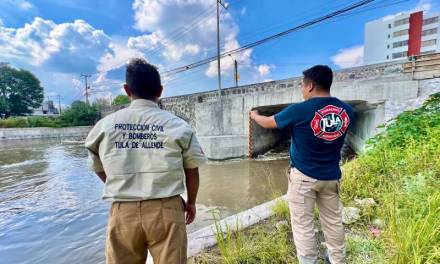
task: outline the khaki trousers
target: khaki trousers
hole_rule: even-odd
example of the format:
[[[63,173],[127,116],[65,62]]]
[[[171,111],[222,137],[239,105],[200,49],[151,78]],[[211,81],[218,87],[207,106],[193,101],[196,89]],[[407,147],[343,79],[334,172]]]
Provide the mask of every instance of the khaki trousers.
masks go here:
[[[317,263],[318,251],[314,225],[314,209],[316,204],[320,213],[320,220],[325,239],[328,254],[331,264],[338,264],[345,263],[345,234],[342,222],[342,205],[339,199],[339,180],[322,181],[314,179],[305,175],[296,169],[292,169],[289,178],[289,183],[287,196],[289,203],[294,241],[297,250],[297,254],[300,264],[313,264]]]
[[[135,202],[114,202],[111,207],[108,224],[106,247],[106,260],[108,264],[145,264],[147,256],[147,249],[151,254],[155,264],[182,264],[186,263],[187,238],[183,200],[178,196],[173,197]]]

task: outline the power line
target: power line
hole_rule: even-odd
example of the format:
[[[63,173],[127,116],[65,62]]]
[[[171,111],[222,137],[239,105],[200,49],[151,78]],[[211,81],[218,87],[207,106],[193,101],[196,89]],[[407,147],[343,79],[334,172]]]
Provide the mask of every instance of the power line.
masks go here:
[[[169,34],[164,35],[164,41],[161,42],[162,45],[166,47],[173,42],[174,42],[184,37],[184,35],[192,30],[196,27],[201,25],[203,21],[210,17],[209,13],[213,11],[213,10],[212,6],[209,6],[209,7],[205,9],[195,17],[194,17],[192,22],[188,25],[183,27],[178,28]],[[146,58],[147,57],[152,54],[157,53],[160,49],[160,47],[156,47],[152,49],[145,53]]]
[[[324,22],[325,23],[332,23],[339,20],[352,16],[353,16],[355,12],[356,14],[373,10],[381,8],[388,6],[394,5],[409,1],[410,0],[398,0],[394,1],[375,1],[376,4],[360,8],[358,11],[354,12],[340,14],[330,21]],[[309,65],[313,63],[314,62],[308,61],[301,62],[294,60],[296,61],[288,62],[287,61],[281,62],[280,66],[277,62],[276,65],[277,67],[282,68],[289,66],[290,67],[296,65]],[[178,81],[182,82],[183,81],[187,83],[189,81],[195,80],[200,77],[195,76],[191,78],[185,77],[186,75],[185,74],[184,78],[179,77],[175,78],[175,76],[169,83],[168,81],[167,86],[171,85]],[[278,39],[271,43],[277,43],[280,39],[281,38]],[[198,72],[198,70],[194,70],[196,71],[192,71],[193,73]],[[351,4],[355,2],[350,3]]]
[[[221,58],[240,52],[265,43],[274,39],[279,38],[294,32],[311,26],[332,18],[339,15],[350,11],[375,1],[376,0],[363,0],[347,7],[338,10],[313,20],[307,22],[300,25],[262,39],[245,45],[239,48],[225,52],[220,55]],[[178,67],[174,69],[162,72],[163,75],[167,75],[176,74],[194,68],[199,67],[203,65],[212,62],[218,58],[215,56],[184,66]]]
[[[253,40],[257,34],[262,34],[271,32],[274,29],[280,28],[286,25],[292,24],[292,23],[300,21],[311,18],[312,16],[319,15],[322,11],[315,11],[318,9],[329,5],[333,2],[328,2],[319,5],[308,10],[303,11],[299,14],[297,14],[283,18],[282,20],[289,19],[287,22],[285,21],[281,23],[258,29],[259,30],[251,30],[244,33],[240,33],[239,38],[240,36],[240,41],[249,40]],[[333,8],[339,8],[349,3],[340,3],[331,7]],[[215,46],[211,46],[213,47],[204,49],[205,52],[213,51],[218,48]],[[228,42],[224,41],[220,43],[220,46],[223,46]],[[194,55],[186,58],[194,58],[200,55]],[[350,4],[357,2],[355,1],[350,1]],[[408,1],[410,0],[403,0]]]
[[[371,6],[368,8],[361,9],[357,11],[348,13],[350,11],[354,9],[363,6],[375,1],[373,0],[369,1],[362,1],[358,2],[340,10],[333,12],[321,17],[308,22],[301,25],[271,36],[255,42],[248,44],[240,48],[222,53],[221,56],[222,58],[242,51],[262,44],[270,40],[275,38],[279,38],[286,35],[298,30],[315,25],[326,20],[333,18],[337,18],[348,17],[353,15],[359,13],[376,9],[383,7],[400,3],[408,1],[409,0],[403,0],[391,2],[382,2],[381,5],[375,6]],[[169,76],[198,67],[205,64],[210,63],[217,58],[213,56],[195,63],[190,64],[186,66],[179,67],[174,69],[162,72],[163,76]],[[167,85],[173,83],[177,81],[181,81],[181,78],[172,78]],[[286,23],[276,26],[278,28]],[[296,62],[291,64],[299,64],[301,63]],[[307,64],[306,61],[300,64]],[[273,28],[272,26],[269,30]],[[101,92],[105,92],[104,90]]]

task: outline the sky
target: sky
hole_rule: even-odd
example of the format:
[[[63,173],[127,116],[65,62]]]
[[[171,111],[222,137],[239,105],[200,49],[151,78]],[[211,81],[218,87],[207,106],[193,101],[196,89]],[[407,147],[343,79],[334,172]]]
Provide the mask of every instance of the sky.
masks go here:
[[[141,57],[153,64],[162,72],[192,63],[216,55],[216,0],[14,0],[0,0],[0,62],[6,62],[15,67],[29,70],[39,78],[44,89],[46,99],[55,100],[60,96],[62,105],[67,106],[75,100],[84,100],[84,79],[81,74],[90,75],[91,99],[104,98],[110,99],[123,92],[122,87],[125,76],[125,66],[130,58]],[[302,71],[316,64],[329,65],[334,70],[363,65],[364,26],[366,22],[416,10],[424,10],[428,12],[438,12],[440,4],[433,0],[376,0],[371,4],[346,15],[332,19],[248,50],[221,59],[222,88],[234,86],[233,74],[234,60],[238,62],[239,85],[289,78],[301,75]],[[285,30],[352,4],[360,0],[342,0],[338,1],[322,0],[301,1],[285,0],[222,0],[229,4],[227,9],[221,8],[220,23],[220,40],[222,53]],[[193,93],[217,89],[217,61],[172,76],[163,76],[164,97]]]

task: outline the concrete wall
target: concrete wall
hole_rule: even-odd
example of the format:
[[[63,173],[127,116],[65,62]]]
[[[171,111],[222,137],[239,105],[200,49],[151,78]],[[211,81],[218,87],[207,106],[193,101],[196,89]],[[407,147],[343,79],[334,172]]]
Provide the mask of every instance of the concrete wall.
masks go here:
[[[300,90],[301,78],[290,79],[252,85],[231,89],[226,89],[220,101],[212,97],[204,98],[205,94],[193,95],[199,98],[194,105],[195,128],[205,152],[209,158],[220,159],[244,156],[249,154],[249,147],[254,150],[253,154],[262,154],[271,147],[279,143],[281,139],[276,131],[264,131],[256,126],[252,127],[257,131],[249,132],[249,124],[248,113],[252,108],[269,109],[281,105],[303,101]],[[396,105],[418,97],[418,80],[412,80],[411,75],[403,73],[401,63],[390,63],[373,67],[361,67],[336,73],[335,80],[332,90],[333,95],[343,100],[353,102],[359,101],[364,102],[355,109],[358,113],[360,125],[355,126],[348,139],[354,150],[362,150],[364,141],[379,131],[375,128],[401,111],[404,107],[387,112],[385,108],[385,102],[392,102]],[[252,142],[247,141],[251,135]]]
[[[80,127],[54,128],[41,127],[33,128],[0,128],[0,140],[30,139],[49,138],[74,137],[78,137],[85,138],[92,127],[90,126],[84,126]]]
[[[266,143],[259,145],[248,141],[255,134],[265,137],[258,142],[266,141],[270,145],[276,144],[280,140],[274,132],[271,136],[264,132],[249,132],[249,111],[256,107],[264,107],[261,109],[268,109],[283,105],[303,101],[300,89],[302,77],[298,77],[276,81],[247,85],[234,88],[223,89],[220,100],[215,91],[165,98],[161,100],[161,107],[174,113],[187,121],[192,125],[207,156],[212,159],[224,159],[245,156],[249,154],[249,146],[263,149],[267,148]],[[386,122],[405,110],[417,107],[431,94],[440,91],[440,77],[437,73],[432,71],[426,74],[414,76],[411,72],[407,72],[402,61],[400,61],[345,69],[335,72],[332,90],[332,95],[355,104],[362,102],[355,107],[359,118],[348,138],[349,142],[355,150],[361,150],[366,139],[377,133],[377,126]]]

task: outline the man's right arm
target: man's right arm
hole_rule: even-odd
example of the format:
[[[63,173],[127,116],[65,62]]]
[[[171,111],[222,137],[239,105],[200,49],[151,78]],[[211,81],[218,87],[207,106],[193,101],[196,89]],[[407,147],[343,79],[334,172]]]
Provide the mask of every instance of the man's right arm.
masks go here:
[[[301,104],[291,104],[291,105],[285,108],[281,111],[270,117],[266,117],[271,119],[271,124],[275,127],[271,127],[281,130],[285,129],[286,127],[293,126],[298,122],[299,122],[303,115],[302,107]]]
[[[105,183],[107,177],[105,173],[101,159],[99,155],[99,146],[104,135],[101,131],[99,122],[95,126],[89,133],[85,141],[85,146],[88,152],[88,165],[91,170],[94,171],[101,180],[101,181]]]
[[[102,172],[96,172],[97,176],[100,178],[103,183],[107,182],[106,181],[106,177],[107,178],[106,174],[103,170]]]
[[[196,205],[195,207],[199,185],[199,173],[198,168],[188,168],[190,169],[185,169],[184,168],[187,193],[188,198],[186,203],[186,207],[185,209],[187,213],[186,216],[186,224],[188,224],[192,223],[195,218],[196,212]]]
[[[195,217],[196,213],[196,202],[199,185],[199,172],[198,168],[204,164],[207,160],[199,143],[194,132],[190,129],[188,129],[185,134],[187,134],[182,138],[186,139],[182,142],[182,151],[183,163],[188,199],[186,203],[186,223],[188,224],[192,223]]]

